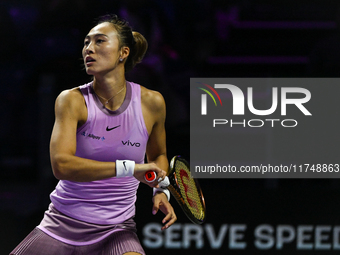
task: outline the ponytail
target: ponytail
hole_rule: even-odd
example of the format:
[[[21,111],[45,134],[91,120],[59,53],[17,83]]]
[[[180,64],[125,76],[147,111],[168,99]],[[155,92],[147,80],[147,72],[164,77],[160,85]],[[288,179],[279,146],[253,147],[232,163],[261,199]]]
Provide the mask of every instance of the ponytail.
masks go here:
[[[126,65],[126,71],[130,70],[137,64],[141,62],[147,50],[148,46],[148,44],[146,40],[143,35],[138,32],[134,31],[132,32],[135,43],[132,50],[131,48],[130,50],[130,54],[127,60]]]

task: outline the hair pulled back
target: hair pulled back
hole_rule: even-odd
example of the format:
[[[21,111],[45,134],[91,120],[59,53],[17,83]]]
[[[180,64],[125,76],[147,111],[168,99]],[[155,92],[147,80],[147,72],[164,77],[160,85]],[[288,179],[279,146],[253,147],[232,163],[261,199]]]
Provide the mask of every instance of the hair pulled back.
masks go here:
[[[125,63],[125,72],[132,70],[135,65],[141,62],[147,50],[148,44],[146,40],[143,35],[138,32],[132,30],[127,21],[120,19],[117,15],[113,14],[109,14],[100,17],[97,25],[106,22],[112,23],[118,34],[119,46],[120,48],[124,46],[129,47],[130,53]]]

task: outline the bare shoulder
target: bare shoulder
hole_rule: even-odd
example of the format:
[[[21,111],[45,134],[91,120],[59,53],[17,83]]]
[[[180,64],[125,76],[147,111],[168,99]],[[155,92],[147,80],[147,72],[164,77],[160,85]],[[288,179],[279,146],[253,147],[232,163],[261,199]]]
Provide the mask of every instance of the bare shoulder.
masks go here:
[[[65,108],[63,107],[70,108],[71,108],[83,105],[85,101],[79,88],[74,88],[66,90],[65,90],[61,92],[58,96],[56,100],[56,107],[60,107]]]
[[[85,117],[86,119],[86,107],[85,100],[79,88],[74,88],[66,90],[65,90],[60,93],[57,98],[55,104],[55,110],[57,115],[59,114],[63,115],[66,114],[70,114],[80,120],[84,118]]]
[[[142,86],[141,87],[141,96],[142,104],[147,107],[150,111],[155,112],[164,112],[165,110],[165,101],[161,93],[158,92],[153,90],[148,89]]]
[[[79,88],[73,88],[71,89],[65,90],[60,93],[57,98],[57,102],[64,103],[69,103],[69,104],[73,102],[76,103],[79,101],[84,101],[84,99],[81,92]]]

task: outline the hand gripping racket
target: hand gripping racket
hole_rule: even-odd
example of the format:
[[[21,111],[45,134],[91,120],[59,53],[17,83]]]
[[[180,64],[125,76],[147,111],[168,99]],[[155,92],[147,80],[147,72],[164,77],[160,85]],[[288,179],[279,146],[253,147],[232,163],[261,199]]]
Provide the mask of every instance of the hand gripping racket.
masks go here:
[[[168,174],[168,185],[167,187],[174,197],[179,204],[186,215],[193,223],[200,224],[204,222],[206,215],[206,211],[205,202],[202,191],[199,185],[198,181],[191,176],[189,164],[186,160],[179,156],[172,157],[170,164],[170,168]],[[155,180],[156,176],[154,172],[150,171],[145,174],[145,180]],[[162,188],[162,181],[160,185]]]

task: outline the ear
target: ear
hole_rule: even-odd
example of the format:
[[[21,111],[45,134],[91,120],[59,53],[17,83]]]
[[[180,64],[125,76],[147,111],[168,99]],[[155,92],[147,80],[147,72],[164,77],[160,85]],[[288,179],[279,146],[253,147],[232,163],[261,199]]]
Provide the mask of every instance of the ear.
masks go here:
[[[129,55],[130,54],[130,50],[129,47],[125,46],[122,46],[120,52],[120,58],[124,60],[122,61],[125,61]]]

